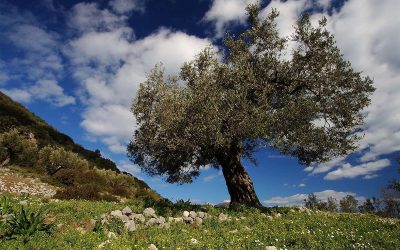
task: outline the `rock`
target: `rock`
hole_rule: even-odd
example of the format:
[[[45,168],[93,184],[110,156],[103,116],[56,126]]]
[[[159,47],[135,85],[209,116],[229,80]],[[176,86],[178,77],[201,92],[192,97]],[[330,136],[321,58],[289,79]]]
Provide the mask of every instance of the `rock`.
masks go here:
[[[246,225],[243,229],[246,231],[250,231],[251,229],[247,226]]]
[[[193,238],[189,241],[193,244],[197,244],[198,242],[198,240],[194,238]]]
[[[122,222],[126,222],[130,221],[130,219],[127,215],[123,214],[122,215],[120,218]]]
[[[147,248],[150,250],[158,250],[158,248],[153,244],[152,244]]]
[[[120,210],[115,210],[113,211],[109,214],[113,217],[121,219],[123,214],[122,213]]]
[[[174,221],[174,218],[172,217],[168,217],[167,221],[169,222],[169,223]]]
[[[174,218],[174,222],[178,223],[183,222],[183,218],[181,217],[176,217],[178,218]]]
[[[136,229],[136,225],[134,221],[132,220],[129,221],[125,223],[125,227],[128,231],[129,232],[135,231]]]
[[[267,216],[267,219],[270,221],[274,220],[273,219],[273,217],[271,216]]]
[[[190,217],[194,219],[197,217],[197,213],[194,211],[190,211],[189,216]]]
[[[156,217],[156,214],[154,209],[152,208],[147,208],[143,211],[143,215],[148,218],[154,217],[152,218]]]
[[[188,211],[184,211],[183,213],[183,217],[189,217],[190,213]]]
[[[203,219],[199,218],[201,217],[197,217],[194,219],[194,223],[197,225],[201,225],[203,223]]]
[[[157,220],[157,224],[164,224],[166,221],[164,217],[160,216]]]
[[[236,229],[228,232],[234,234],[238,232],[238,230]]]
[[[122,209],[122,212],[123,214],[128,216],[132,214],[132,210],[127,206],[126,207]]]
[[[151,218],[147,221],[146,225],[149,226],[151,226],[157,223],[157,219],[153,218]]]
[[[103,248],[110,243],[110,240],[106,240],[106,241],[98,245],[98,248]]]
[[[87,229],[89,230],[87,231],[93,231],[96,225],[96,220],[92,219],[90,219],[88,223]]]
[[[162,223],[164,224],[160,224],[159,227],[162,228],[169,229],[170,228],[170,224],[168,223]]]
[[[266,250],[276,250],[278,249],[274,246],[268,246],[267,245]]]
[[[241,216],[240,219],[242,220],[246,219],[246,217]]]
[[[281,216],[281,214],[279,213],[275,213],[273,216],[277,218],[280,218]]]
[[[200,211],[200,212],[197,213],[197,216],[202,219],[206,218],[205,217],[205,213]]]
[[[108,232],[107,237],[110,239],[116,239],[117,237],[115,233],[113,232]]]
[[[219,218],[219,221],[223,222],[221,221],[226,221],[228,218],[228,216],[222,213],[221,213],[218,218]]]
[[[289,212],[291,213],[295,213],[295,210],[294,209],[290,209]]]
[[[135,214],[131,217],[133,218],[135,222],[142,223],[146,222],[145,221],[145,216],[142,214]]]
[[[183,217],[183,221],[187,223],[193,223],[193,218],[189,217]]]

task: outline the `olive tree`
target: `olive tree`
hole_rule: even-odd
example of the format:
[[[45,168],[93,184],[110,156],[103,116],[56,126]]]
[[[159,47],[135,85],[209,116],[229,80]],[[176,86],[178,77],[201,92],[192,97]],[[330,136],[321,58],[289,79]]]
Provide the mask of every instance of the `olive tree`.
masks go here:
[[[254,189],[253,184],[241,162],[244,157],[254,161],[252,156],[255,151],[267,147],[298,158],[299,162],[304,165],[323,162],[333,158],[347,154],[355,149],[355,143],[359,138],[358,133],[364,119],[362,111],[370,102],[369,96],[374,90],[371,79],[356,72],[344,58],[335,44],[334,37],[326,29],[326,19],[322,19],[317,27],[310,24],[309,16],[305,15],[298,20],[294,33],[290,39],[297,45],[290,54],[285,54],[289,38],[280,37],[276,23],[277,11],[273,11],[264,19],[260,18],[260,9],[258,5],[251,5],[247,7],[249,24],[248,29],[238,36],[227,35],[224,41],[226,53],[218,53],[210,48],[204,49],[194,60],[183,65],[179,75],[166,77],[162,66],[158,65],[149,73],[146,81],[141,84],[132,106],[132,111],[136,118],[137,128],[127,149],[129,158],[150,175],[165,175],[167,182],[190,183],[194,177],[198,176],[202,166],[210,165],[216,168],[221,168],[231,197],[231,205],[242,204],[253,206],[261,206]]]

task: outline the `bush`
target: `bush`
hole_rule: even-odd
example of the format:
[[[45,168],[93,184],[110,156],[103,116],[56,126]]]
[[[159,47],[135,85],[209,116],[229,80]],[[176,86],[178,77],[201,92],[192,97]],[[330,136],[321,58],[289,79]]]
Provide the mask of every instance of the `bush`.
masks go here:
[[[54,180],[55,180],[59,183],[63,184],[64,185],[70,186],[74,184],[77,177],[77,171],[73,169],[61,169],[61,170],[57,172],[52,176]]]
[[[80,158],[78,154],[68,151],[63,148],[59,147],[46,146],[40,150],[39,155],[39,159],[37,163],[37,166],[42,169],[45,169],[46,173],[50,175],[53,175],[62,169],[79,169],[79,171],[83,171],[89,168],[89,163],[84,159]]]
[[[21,166],[33,166],[37,160],[37,156],[38,150],[37,143],[32,134],[29,134],[29,136],[23,134],[17,129],[12,129],[8,131],[0,134],[0,161],[2,162],[8,158],[10,159],[10,163],[17,164]]]
[[[54,197],[55,198],[65,200],[71,199],[84,200],[101,200],[100,189],[97,185],[92,183],[93,184],[87,184],[72,186],[66,187],[66,188],[62,190],[58,190]]]

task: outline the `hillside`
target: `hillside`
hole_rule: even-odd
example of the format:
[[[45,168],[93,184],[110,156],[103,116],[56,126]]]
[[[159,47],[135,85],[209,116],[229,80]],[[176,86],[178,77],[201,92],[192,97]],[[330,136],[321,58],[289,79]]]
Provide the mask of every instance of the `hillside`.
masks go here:
[[[93,200],[106,197],[114,199],[113,197],[138,198],[146,198],[157,199],[162,198],[155,191],[151,190],[147,184],[141,180],[127,173],[121,173],[114,162],[101,156],[100,152],[92,151],[84,148],[80,145],[75,143],[72,138],[58,131],[26,108],[22,105],[14,101],[4,93],[0,92],[0,134],[8,132],[15,128],[22,132],[33,133],[38,150],[35,154],[39,155],[41,149],[54,150],[58,155],[58,161],[63,160],[65,165],[77,165],[68,168],[62,169],[53,175],[33,164],[21,164],[25,166],[20,168],[20,163],[11,162],[9,167],[15,172],[27,173],[40,180],[65,189],[66,191],[61,196],[65,198],[78,198],[82,197]],[[46,163],[49,159],[44,159],[41,163]],[[53,158],[57,156],[53,151]],[[72,162],[65,162],[67,158]],[[10,185],[19,185],[10,183]]]
[[[21,127],[26,129],[33,133],[41,145],[45,145],[52,144],[61,146],[78,154],[101,169],[110,169],[119,172],[114,162],[108,159],[104,158],[98,153],[84,148],[80,145],[75,143],[72,138],[58,131],[43,120],[27,109],[22,105],[14,101],[9,97],[0,91],[0,133],[8,130],[12,127]]]

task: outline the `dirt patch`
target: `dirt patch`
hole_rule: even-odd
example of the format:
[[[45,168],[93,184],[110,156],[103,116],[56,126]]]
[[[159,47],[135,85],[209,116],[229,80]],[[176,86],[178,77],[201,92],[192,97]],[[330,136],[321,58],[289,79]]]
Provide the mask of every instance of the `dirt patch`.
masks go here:
[[[14,194],[29,193],[27,194],[45,197],[52,197],[56,192],[57,188],[46,183],[41,182],[38,178],[26,177],[18,173],[13,170],[6,168],[0,168],[0,193],[3,194],[5,193]]]

